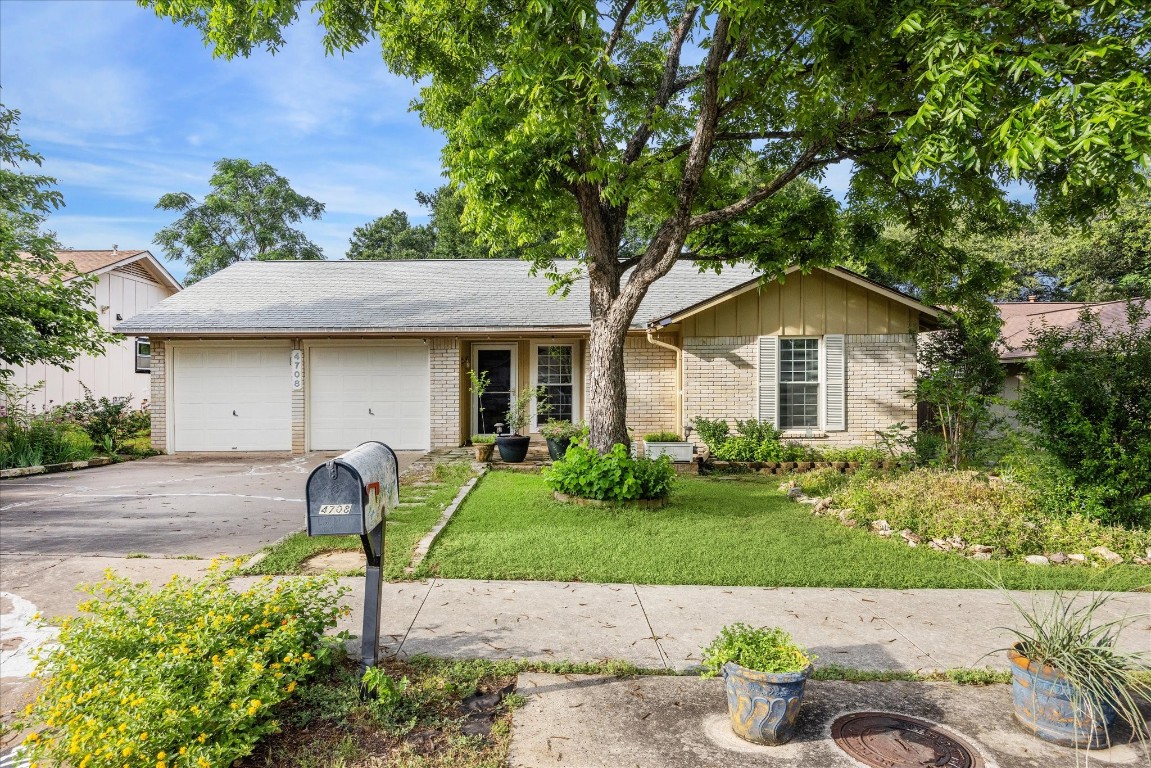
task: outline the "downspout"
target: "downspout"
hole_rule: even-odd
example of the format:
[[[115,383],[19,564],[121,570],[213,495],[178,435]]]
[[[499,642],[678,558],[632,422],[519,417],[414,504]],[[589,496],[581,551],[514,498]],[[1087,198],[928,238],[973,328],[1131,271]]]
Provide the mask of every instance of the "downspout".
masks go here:
[[[683,408],[683,381],[682,348],[656,339],[653,335],[656,331],[655,327],[649,326],[646,331],[646,339],[650,344],[673,351],[676,356],[676,382],[675,429],[680,435],[684,437]]]

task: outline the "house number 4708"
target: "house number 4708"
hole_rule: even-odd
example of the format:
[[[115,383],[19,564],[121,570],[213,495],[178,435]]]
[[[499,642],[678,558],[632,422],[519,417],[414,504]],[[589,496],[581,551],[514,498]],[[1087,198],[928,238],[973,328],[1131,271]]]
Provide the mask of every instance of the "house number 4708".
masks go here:
[[[291,350],[291,364],[292,386],[293,390],[298,390],[302,389],[303,381],[303,357],[302,350]]]

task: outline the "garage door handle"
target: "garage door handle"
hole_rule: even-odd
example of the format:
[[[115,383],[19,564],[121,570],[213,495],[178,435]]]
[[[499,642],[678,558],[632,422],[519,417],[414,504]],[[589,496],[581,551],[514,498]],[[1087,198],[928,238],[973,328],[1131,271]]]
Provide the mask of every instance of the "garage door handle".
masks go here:
[[[369,415],[374,415],[374,413],[372,409],[370,407],[369,409]]]
[[[236,410],[233,410],[233,416],[238,416],[238,414]]]

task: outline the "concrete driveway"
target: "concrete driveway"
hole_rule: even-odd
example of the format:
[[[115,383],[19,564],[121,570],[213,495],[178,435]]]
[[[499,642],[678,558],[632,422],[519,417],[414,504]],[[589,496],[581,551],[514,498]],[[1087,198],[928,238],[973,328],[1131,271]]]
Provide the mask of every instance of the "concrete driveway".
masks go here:
[[[85,470],[0,481],[0,555],[112,556],[146,554],[155,557],[247,555],[304,526],[303,496],[308,472],[336,453],[318,453],[295,457],[279,454],[212,454],[164,456]],[[421,455],[419,451],[398,453],[401,472]]]

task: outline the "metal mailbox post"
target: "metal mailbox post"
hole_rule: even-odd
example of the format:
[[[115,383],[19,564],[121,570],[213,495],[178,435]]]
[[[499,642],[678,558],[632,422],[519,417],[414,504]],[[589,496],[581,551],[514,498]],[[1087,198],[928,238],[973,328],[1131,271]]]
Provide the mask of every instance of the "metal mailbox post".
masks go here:
[[[309,476],[306,487],[307,535],[360,535],[367,559],[361,651],[361,666],[363,671],[376,666],[379,660],[379,618],[381,602],[385,517],[398,503],[399,482],[397,457],[390,447],[378,441],[368,441],[319,466]]]

